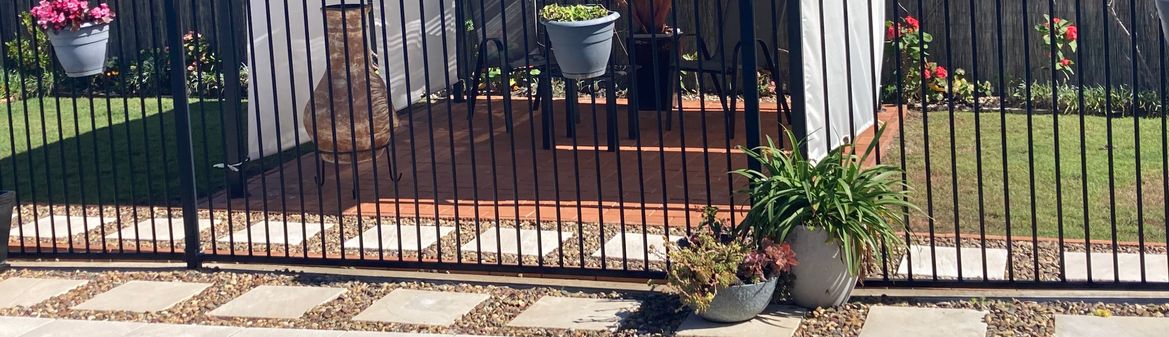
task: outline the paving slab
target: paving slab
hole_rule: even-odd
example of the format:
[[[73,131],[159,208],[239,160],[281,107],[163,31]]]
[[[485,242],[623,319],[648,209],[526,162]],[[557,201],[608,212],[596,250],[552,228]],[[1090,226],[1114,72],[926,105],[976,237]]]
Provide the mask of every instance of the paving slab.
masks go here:
[[[912,271],[915,278],[933,278],[935,255],[936,259],[937,277],[947,279],[957,279],[959,275],[958,270],[958,257],[961,256],[962,265],[961,270],[963,279],[983,279],[983,268],[982,249],[971,247],[960,249],[960,253],[953,247],[937,247],[931,252],[930,246],[909,246],[910,255],[902,257],[896,274],[904,276],[909,274],[907,259],[912,259]],[[1006,265],[1008,255],[1006,249],[997,249],[987,248],[986,253],[986,263],[987,277],[991,280],[1001,280],[1006,278]]]
[[[611,330],[619,327],[622,320],[633,314],[640,306],[640,302],[631,300],[576,298],[546,296],[531,305],[510,322],[507,326],[583,330]]]
[[[1158,337],[1165,336],[1169,330],[1169,318],[1139,317],[1121,317],[1117,316],[1107,317],[1068,315],[1055,315],[1055,337],[1109,336],[1114,337]]]
[[[496,227],[492,227],[483,232],[476,238],[461,247],[463,251],[471,252],[480,251],[484,253],[492,253],[515,254],[521,253],[525,256],[543,256],[560,247],[557,238],[567,241],[575,235],[571,232],[559,232],[552,230],[534,230],[522,229],[517,237],[515,228],[499,228],[500,234],[496,233]]]
[[[103,224],[110,223],[117,219],[110,217],[103,218],[101,217],[87,217],[52,215],[24,224],[18,228],[12,228],[10,231],[10,237],[18,237],[48,239],[62,239],[83,233],[89,230],[100,228]]]
[[[186,236],[182,218],[156,218],[143,220],[133,225],[124,228],[117,232],[106,235],[105,239],[111,239],[153,241],[182,241]],[[198,219],[198,227],[200,232],[207,229],[211,228],[213,224],[211,219]]]
[[[148,324],[130,332],[127,336],[140,337],[225,337],[230,336],[244,329],[237,327],[214,326],[194,325],[160,324]]]
[[[987,324],[983,321],[987,312],[963,309],[878,306],[872,306],[869,311],[859,337],[900,337],[904,336],[927,337],[986,337]]]
[[[127,336],[132,331],[145,326],[145,323],[118,322],[110,321],[92,321],[70,320],[55,320],[32,330],[20,337],[120,337]]]
[[[68,279],[28,278],[14,277],[0,282],[0,308],[10,308],[18,306],[32,306],[54,297],[64,294],[87,283],[89,281]]]
[[[667,253],[666,246],[666,237],[658,234],[651,234],[647,235],[643,233],[625,232],[624,235],[617,235],[605,243],[603,254],[605,258],[624,259],[628,254],[628,260],[645,261],[648,253],[648,261],[665,261]],[[682,236],[669,236],[670,242],[675,242],[683,238]],[[602,257],[602,250],[599,249],[591,255],[598,258]],[[651,248],[646,251],[646,244]]]
[[[321,232],[323,226],[319,223],[282,222],[280,221],[261,221],[251,225],[248,229],[240,230],[235,232],[230,236],[224,235],[218,238],[217,241],[224,242],[247,243],[250,235],[250,242],[254,244],[298,245]],[[334,225],[325,223],[324,227],[325,231]],[[285,226],[287,226],[287,234],[285,231]]]
[[[259,286],[208,313],[213,316],[264,318],[289,319],[297,319],[313,308],[337,298],[347,290],[340,288],[288,286]]]
[[[338,337],[345,333],[341,331],[321,330],[291,329],[257,328],[242,329],[229,337]]]
[[[356,316],[353,320],[444,326],[453,324],[459,319],[471,311],[482,302],[490,298],[490,294],[450,292],[414,290],[410,289],[397,289],[376,301],[368,308]]]
[[[17,317],[0,317],[0,337],[17,337],[49,323],[54,320],[45,318]]]
[[[181,302],[185,301],[202,292],[212,284],[206,283],[167,282],[154,281],[130,281],[103,293],[99,294],[91,299],[73,307],[73,309],[84,310],[140,312],[154,312],[166,310]]]
[[[1091,279],[1098,281],[1114,281],[1117,276],[1116,272],[1119,271],[1119,280],[1137,282],[1142,280],[1142,266],[1140,254],[1125,253],[1116,255],[1118,263],[1114,264],[1112,253],[1091,253]],[[1162,254],[1145,254],[1144,269],[1145,279],[1150,282],[1169,282],[1169,257]],[[1088,254],[1080,252],[1066,252],[1064,256],[1065,262],[1065,272],[1068,280],[1079,281],[1088,281]]]
[[[363,232],[361,237],[356,237],[346,241],[344,247],[350,249],[379,249],[379,241],[381,250],[392,251],[398,251],[399,245],[403,251],[417,251],[420,245],[424,251],[441,238],[454,231],[454,227],[443,226],[436,231],[436,226],[422,226],[404,225],[400,227],[401,235],[400,241],[398,235],[399,227],[395,225],[382,225],[370,229]]]
[[[774,305],[769,307],[761,314],[754,319],[738,323],[716,323],[708,321],[692,313],[680,324],[676,333],[679,336],[724,337],[791,337],[798,328],[806,312],[803,308],[792,306]]]

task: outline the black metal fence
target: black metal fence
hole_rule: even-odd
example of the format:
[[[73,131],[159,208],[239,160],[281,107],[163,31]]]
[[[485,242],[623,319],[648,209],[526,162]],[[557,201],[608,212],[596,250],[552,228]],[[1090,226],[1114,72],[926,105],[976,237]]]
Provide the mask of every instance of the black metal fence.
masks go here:
[[[1158,21],[1150,4],[1076,1],[891,1],[887,2],[731,1],[591,1],[621,13],[606,74],[590,80],[565,80],[536,14],[544,0],[342,1],[109,0],[116,13],[105,73],[87,78],[65,78],[46,35],[21,15],[36,3],[18,0],[0,7],[0,90],[0,186],[19,192],[10,245],[15,257],[114,258],[263,262],[613,277],[661,278],[666,264],[664,241],[687,235],[700,223],[701,207],[714,206],[727,221],[738,222],[749,206],[741,180],[725,173],[753,165],[738,148],[758,146],[765,136],[781,140],[786,127],[809,141],[800,150],[813,155],[846,143],[880,143],[876,163],[901,166],[923,213],[906,212],[905,246],[883,250],[866,284],[900,286],[1169,287],[1169,261],[1166,257],[1169,169],[1165,107],[1164,38],[1147,34]],[[643,21],[665,4],[665,29],[639,30]],[[889,127],[883,138],[872,137],[876,125]]]

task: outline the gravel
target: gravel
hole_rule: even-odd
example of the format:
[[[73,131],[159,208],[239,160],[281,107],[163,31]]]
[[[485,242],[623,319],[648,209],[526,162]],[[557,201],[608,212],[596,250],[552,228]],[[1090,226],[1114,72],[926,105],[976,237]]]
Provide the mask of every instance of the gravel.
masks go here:
[[[76,271],[37,268],[33,269],[14,269],[0,273],[0,279],[17,277],[86,279],[89,283],[70,292],[30,307],[0,309],[0,316],[26,316],[55,318],[233,326],[369,331],[423,332],[453,334],[529,336],[670,336],[689,312],[676,297],[665,293],[594,290],[587,291],[537,286],[512,286],[450,282],[402,281],[313,274],[260,272],[231,272],[215,270],[190,271]],[[1169,313],[1169,300],[1134,303],[1107,303],[1072,301],[1037,301],[972,299],[953,301],[940,301],[882,297],[857,298],[839,308],[815,309],[807,313],[795,336],[857,336],[863,327],[869,308],[875,305],[973,309],[987,311],[988,336],[1053,336],[1055,314],[1163,317]],[[610,331],[572,331],[556,329],[521,328],[506,327],[507,323],[544,295],[584,298],[629,299],[641,301],[641,308],[624,321],[620,328]],[[410,289],[490,294],[489,298],[450,327],[353,321],[353,317],[377,300],[395,289]],[[345,288],[347,292],[340,297],[316,308],[297,319],[261,319],[213,317],[206,313],[260,285],[289,285]],[[165,311],[141,313],[74,310],[70,308],[99,294],[131,280],[203,282],[213,284],[202,293]]]

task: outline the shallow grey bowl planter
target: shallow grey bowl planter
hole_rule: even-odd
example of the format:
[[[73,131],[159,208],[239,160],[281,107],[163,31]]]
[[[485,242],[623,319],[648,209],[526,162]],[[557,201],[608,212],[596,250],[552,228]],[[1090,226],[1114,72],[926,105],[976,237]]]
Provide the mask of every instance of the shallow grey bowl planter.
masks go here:
[[[614,23],[621,15],[611,11],[609,15],[605,17],[588,21],[566,22],[543,21],[558,64],[564,77],[570,79],[580,80],[593,78],[605,74],[612,49],[612,42],[614,34]]]
[[[798,305],[806,308],[829,307],[835,307],[847,302],[857,282],[858,278],[850,273],[843,259],[841,247],[837,241],[831,240],[823,230],[812,231],[803,226],[798,226],[792,230],[788,237],[788,241],[800,263],[791,270],[795,277],[790,289],[793,301]]]
[[[15,197],[16,193],[12,191],[0,191],[0,239],[2,239],[2,244],[0,244],[0,270],[7,269],[8,267],[7,259],[8,255],[8,244],[10,236],[13,211],[15,204]]]
[[[76,31],[67,30],[57,31],[49,31],[48,36],[53,46],[57,58],[68,77],[82,77],[100,74],[104,69],[110,33],[110,24],[84,24]]]
[[[710,321],[722,323],[732,323],[746,321],[752,319],[762,312],[768,305],[776,288],[778,278],[771,278],[765,282],[734,286],[718,290],[708,310],[697,314],[701,317]]]

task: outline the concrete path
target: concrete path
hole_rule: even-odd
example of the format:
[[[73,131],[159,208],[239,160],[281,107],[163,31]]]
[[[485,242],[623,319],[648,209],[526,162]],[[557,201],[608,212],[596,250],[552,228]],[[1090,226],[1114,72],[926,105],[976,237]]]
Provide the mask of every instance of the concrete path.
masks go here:
[[[14,317],[0,317],[0,337],[73,337],[77,336],[98,337],[266,337],[436,337],[466,337],[462,335],[447,335],[412,333],[376,332],[363,332],[320,330],[252,328],[144,323],[100,321],[91,321]]]

